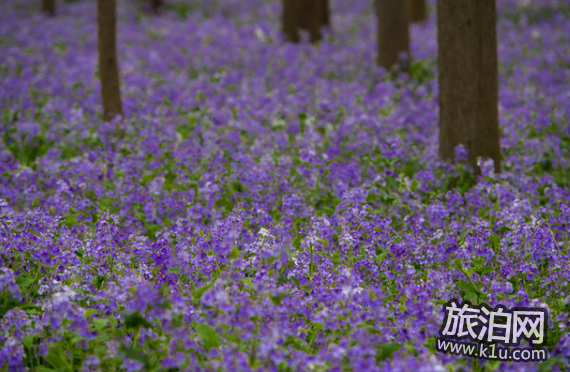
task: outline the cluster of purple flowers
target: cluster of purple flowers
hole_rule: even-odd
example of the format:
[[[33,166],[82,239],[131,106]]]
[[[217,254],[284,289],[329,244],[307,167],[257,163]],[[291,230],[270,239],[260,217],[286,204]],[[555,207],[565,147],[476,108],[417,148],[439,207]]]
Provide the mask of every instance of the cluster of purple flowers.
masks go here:
[[[37,0],[0,2],[0,370],[125,371],[443,371],[447,370],[566,371],[570,363],[570,41],[570,7],[561,0],[499,0],[500,111],[504,172],[494,175],[492,164],[482,160],[480,178],[460,162],[448,164],[437,159],[438,138],[435,19],[412,27],[412,73],[389,81],[375,65],[374,17],[370,0],[332,1],[334,27],[319,45],[283,43],[279,25],[280,1],[169,1],[162,16],[150,16],[137,9],[136,1],[119,2],[118,46],[125,119],[110,123],[102,122],[96,63],[96,4],[91,1],[62,2],[54,19],[37,14]],[[544,307],[550,312],[547,346],[552,357],[546,364],[475,361],[434,352],[434,341],[443,320],[441,306],[452,298],[516,307]],[[115,136],[115,125],[124,127],[124,137]],[[458,148],[458,160],[466,155]]]

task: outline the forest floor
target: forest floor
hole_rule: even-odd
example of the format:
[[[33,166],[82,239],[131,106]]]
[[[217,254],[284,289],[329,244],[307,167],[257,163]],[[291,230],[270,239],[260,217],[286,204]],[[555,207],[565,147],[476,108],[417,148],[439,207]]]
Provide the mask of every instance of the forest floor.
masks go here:
[[[147,15],[134,0],[119,3],[118,50],[125,117],[112,123],[102,122],[97,67],[96,4],[92,1],[59,2],[56,18],[37,15],[37,0],[13,0],[0,3],[0,294],[0,370],[70,371],[298,371],[567,371],[570,365],[570,333],[570,7],[557,0],[499,0],[500,116],[503,172],[494,175],[492,163],[482,161],[480,178],[460,161],[450,164],[438,160],[437,43],[432,1],[430,20],[411,27],[413,61],[411,73],[389,81],[375,65],[375,21],[370,0],[332,1],[332,28],[319,45],[284,43],[279,30],[279,1],[249,0],[170,2],[161,16]],[[440,353],[435,348],[445,316],[444,304],[451,300],[497,306],[547,309],[547,361],[540,363],[477,359]]]

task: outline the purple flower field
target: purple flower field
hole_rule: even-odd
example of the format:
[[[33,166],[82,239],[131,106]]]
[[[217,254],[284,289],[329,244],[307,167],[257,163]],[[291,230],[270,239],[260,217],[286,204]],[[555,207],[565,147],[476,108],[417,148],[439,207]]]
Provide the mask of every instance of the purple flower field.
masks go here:
[[[319,45],[283,43],[279,22],[281,4],[275,0],[169,0],[162,15],[150,15],[134,0],[119,1],[117,39],[125,119],[109,123],[102,121],[97,62],[96,1],[60,2],[54,19],[39,14],[37,0],[4,0],[0,4],[0,371],[569,371],[570,362],[570,5],[567,0],[498,0],[501,147],[503,152],[503,172],[495,175],[492,162],[482,160],[480,177],[462,162],[446,163],[438,158],[437,38],[433,0],[429,21],[411,26],[412,72],[390,81],[375,64],[375,21],[371,0],[332,1],[332,27]],[[548,309],[548,361],[540,363],[489,361],[436,353],[433,344],[445,316],[441,306],[451,299]],[[116,136],[116,125],[124,128],[124,136]]]

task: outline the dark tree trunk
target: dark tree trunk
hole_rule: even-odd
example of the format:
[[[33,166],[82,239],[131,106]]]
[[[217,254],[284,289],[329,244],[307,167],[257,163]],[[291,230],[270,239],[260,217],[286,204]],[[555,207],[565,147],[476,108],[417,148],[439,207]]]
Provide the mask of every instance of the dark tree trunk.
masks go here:
[[[379,66],[383,67],[387,70],[391,70],[399,61],[400,54],[405,54],[409,60],[409,26],[408,13],[406,1],[400,0],[376,0],[376,5],[378,26],[377,30],[378,52],[377,62]],[[404,70],[407,69],[408,61],[402,66]]]
[[[283,31],[288,42],[300,42],[300,30],[308,30],[311,42],[315,43],[322,39],[321,27],[326,26],[330,26],[329,0],[282,0],[283,8],[282,19]]]
[[[410,22],[414,23],[417,22],[421,22],[427,19],[427,9],[426,0],[408,0],[409,18]]]
[[[323,2],[320,0],[299,0],[301,6],[297,7],[300,12],[299,16],[301,20],[301,28],[308,30],[310,35],[310,41],[313,43],[320,41],[322,37],[321,29],[323,20],[322,13],[324,9],[322,9]]]
[[[162,10],[163,2],[162,0],[151,0],[151,4],[152,10],[154,14],[158,14]]]
[[[285,37],[286,41],[296,43],[300,41],[299,30],[299,25],[298,14],[297,6],[298,0],[283,0],[282,22],[283,30]]]
[[[99,63],[99,72],[101,83],[101,91],[102,99],[104,120],[109,121],[118,115],[122,115],[122,107],[119,80],[116,47],[116,0],[97,0],[98,8],[98,41]]]
[[[42,12],[49,15],[50,16],[54,16],[55,14],[56,4],[56,0],[42,0],[41,5],[41,12]]]
[[[321,0],[321,25],[329,27],[331,26],[330,15],[330,11],[329,0]]]
[[[478,157],[494,159],[495,171],[500,172],[500,154],[498,112],[498,68],[495,0],[438,0],[437,4],[439,84],[440,126],[440,155],[445,159],[454,159],[456,146],[463,144],[468,150],[468,162],[479,172],[476,162]]]

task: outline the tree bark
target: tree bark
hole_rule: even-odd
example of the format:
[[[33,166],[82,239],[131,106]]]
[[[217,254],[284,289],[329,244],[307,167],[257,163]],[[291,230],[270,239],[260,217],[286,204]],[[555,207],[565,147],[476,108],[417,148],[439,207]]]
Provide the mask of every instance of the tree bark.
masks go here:
[[[56,4],[56,0],[42,0],[41,5],[41,12],[49,15],[50,16],[54,16],[55,14]]]
[[[297,16],[298,11],[297,10],[298,0],[283,0],[282,22],[283,32],[284,32],[286,41],[296,43],[300,42],[299,28]]]
[[[329,0],[321,0],[321,25],[324,26],[330,27],[331,26],[330,15],[330,9]]]
[[[377,31],[378,51],[377,64],[389,71],[400,62],[400,56],[404,53],[409,60],[409,22],[408,17],[407,2],[402,0],[376,0],[376,5],[378,26]],[[404,61],[402,67],[406,71],[409,61]]]
[[[438,0],[437,5],[439,84],[440,146],[439,151],[442,158],[452,160],[455,156],[455,147],[461,144],[465,145],[468,151],[468,162],[479,173],[476,162],[478,157],[490,158],[494,160],[495,171],[499,172],[501,168],[498,114],[498,68],[495,0]]]
[[[409,18],[410,22],[414,23],[423,21],[427,19],[427,9],[426,0],[408,0]]]
[[[296,43],[300,41],[300,31],[305,30],[309,31],[311,42],[315,43],[322,39],[322,34],[321,30],[322,26],[330,26],[330,17],[329,0],[283,0],[282,25],[286,40],[287,41]]]
[[[154,14],[158,14],[162,10],[163,2],[162,0],[151,0],[151,4],[152,10]]]
[[[103,115],[105,120],[109,121],[118,115],[122,115],[122,106],[120,89],[116,48],[116,0],[97,0],[98,8],[98,41],[99,63],[99,72],[101,84],[101,92],[103,107]]]

